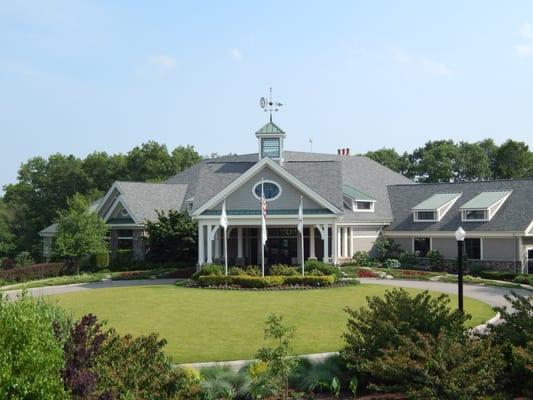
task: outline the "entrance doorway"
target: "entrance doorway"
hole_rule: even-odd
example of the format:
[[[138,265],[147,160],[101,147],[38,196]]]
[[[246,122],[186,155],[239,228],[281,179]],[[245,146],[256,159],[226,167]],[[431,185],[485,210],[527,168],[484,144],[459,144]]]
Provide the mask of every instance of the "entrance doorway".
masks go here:
[[[265,248],[265,256],[268,266],[279,264],[285,264],[289,265],[293,264],[293,260],[297,258],[297,230],[294,228],[268,228],[268,239]]]
[[[526,273],[533,273],[533,248],[529,248],[527,251],[527,269]]]

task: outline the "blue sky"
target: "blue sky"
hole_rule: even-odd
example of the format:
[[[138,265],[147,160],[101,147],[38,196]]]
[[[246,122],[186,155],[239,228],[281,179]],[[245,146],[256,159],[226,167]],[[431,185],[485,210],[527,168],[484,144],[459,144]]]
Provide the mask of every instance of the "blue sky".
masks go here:
[[[311,137],[314,151],[335,152],[338,147],[350,147],[354,153],[391,146],[401,151],[421,146],[428,140],[446,138],[473,141],[492,136],[498,143],[508,138],[533,143],[533,1],[460,1],[366,1],[329,2],[291,1],[248,2],[216,1],[81,1],[71,0],[0,1],[0,186],[14,181],[19,164],[32,156],[60,152],[83,156],[95,150],[125,152],[144,141],[155,140],[170,146],[193,144],[201,154],[256,151],[254,132],[268,120],[257,103],[272,85],[275,98],[286,104],[274,119],[288,133],[287,148],[308,151]]]

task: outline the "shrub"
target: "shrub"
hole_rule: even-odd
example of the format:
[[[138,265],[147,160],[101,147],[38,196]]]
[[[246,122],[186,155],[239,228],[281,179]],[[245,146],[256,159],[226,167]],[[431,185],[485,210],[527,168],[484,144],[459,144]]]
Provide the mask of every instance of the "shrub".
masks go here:
[[[112,280],[131,280],[150,279],[154,278],[159,279],[187,279],[191,277],[195,271],[194,267],[190,268],[170,269],[154,270],[132,271],[125,271],[113,276]]]
[[[406,394],[408,399],[441,399],[445,400],[490,398],[499,392],[497,389],[498,377],[503,365],[501,356],[496,348],[488,343],[475,338],[464,337],[460,338],[447,336],[445,331],[436,336],[418,334],[416,338],[400,337],[399,346],[385,350],[383,355],[371,361],[368,368],[372,377],[377,382],[370,387],[381,392],[386,391],[400,391]]]
[[[523,284],[533,285],[533,275],[531,274],[527,275],[520,275],[516,276],[513,280],[514,283]]]
[[[294,268],[284,264],[276,264],[278,265],[273,265],[270,269],[270,274],[274,276],[290,276],[297,275],[298,271]]]
[[[305,276],[288,276],[284,277],[284,284],[290,285],[312,286],[316,287],[329,286],[333,284],[337,281],[337,276],[333,275],[313,276],[307,275]]]
[[[60,276],[66,274],[68,271],[67,267],[61,263],[48,263],[46,264],[35,264],[35,265],[7,270],[0,270],[0,279],[10,282],[23,282],[31,280],[48,278]]]
[[[200,372],[201,374],[201,381],[200,385],[206,399],[232,399],[234,398],[243,399],[248,397],[251,380],[250,375],[236,371],[227,366],[203,368]]]
[[[384,260],[388,258],[395,258],[400,250],[399,244],[395,243],[393,239],[383,237],[379,237],[374,243],[374,247],[379,259]]]
[[[348,371],[344,359],[338,355],[332,355],[320,361],[313,361],[306,359],[300,359],[297,365],[290,375],[289,380],[291,387],[297,390],[305,392],[322,392],[330,390],[330,385],[334,378],[339,379],[341,387],[348,388],[351,375]]]
[[[484,279],[500,280],[507,281],[512,281],[518,274],[514,273],[497,271],[479,271],[478,276]]]
[[[109,252],[105,251],[101,252],[98,252],[91,255],[90,259],[90,263],[91,267],[97,271],[100,271],[109,267],[110,261]]]
[[[64,388],[60,373],[63,366],[63,357],[62,342],[69,323],[68,319],[61,310],[42,299],[35,299],[25,293],[16,301],[9,301],[5,298],[0,298],[0,399],[41,399],[46,400],[65,399],[69,398]]]
[[[201,270],[193,274],[192,277],[193,279],[197,279],[201,276],[216,275],[222,275],[224,274],[224,270],[223,266],[215,264],[206,264],[202,265]]]
[[[4,269],[11,269],[15,268],[17,264],[16,263],[15,259],[7,257],[2,259],[1,266]]]
[[[437,250],[430,250],[426,255],[426,257],[429,263],[433,270],[439,270],[442,268],[443,264],[443,257],[439,251]]]
[[[32,265],[34,262],[33,258],[32,258],[30,253],[26,251],[20,253],[15,257],[16,267],[20,268]]]
[[[247,275],[254,276],[261,276],[262,274],[261,268],[259,266],[253,265],[248,265],[245,270]]]
[[[366,269],[360,269],[358,270],[357,271],[357,276],[361,278],[374,278],[379,277],[379,274],[373,271]]]
[[[229,275],[246,275],[246,271],[242,268],[238,267],[231,267],[229,270]]]
[[[233,276],[218,275],[202,275],[197,278],[197,282],[199,286],[207,287],[212,286],[225,286],[231,283],[233,278]]]
[[[135,264],[133,257],[133,252],[129,249],[119,249],[111,252],[110,263],[110,269],[113,270],[118,271],[125,267],[130,266]]]
[[[280,276],[268,276],[264,277],[246,276],[236,276],[231,278],[231,283],[244,288],[263,288],[281,286],[284,284],[284,278]]]
[[[402,252],[399,257],[398,259],[401,265],[401,268],[408,268],[413,267],[417,265],[417,258],[415,254],[407,252]]]
[[[437,337],[441,332],[446,331],[453,336],[462,336],[465,330],[463,323],[470,317],[456,310],[451,310],[449,306],[450,301],[448,296],[444,295],[433,297],[426,291],[412,296],[405,290],[401,289],[386,290],[384,297],[375,296],[367,298],[368,306],[356,310],[347,308],[348,317],[347,332],[343,335],[346,343],[342,353],[350,368],[359,373],[367,371],[368,362],[384,354],[385,349],[396,349],[400,344],[400,337],[404,336],[413,340],[417,339],[419,333]]]
[[[401,262],[396,259],[389,259],[391,258],[387,259],[383,262],[383,267],[386,268],[391,269],[389,268],[394,268],[396,269],[401,267]]]
[[[305,262],[304,267],[307,275],[313,275],[311,274],[320,275],[334,275],[339,276],[340,272],[339,268],[333,265],[329,264],[316,260],[310,260]]]
[[[468,267],[468,268],[470,275],[477,276],[479,276],[480,275],[478,274],[486,269],[483,265],[477,264],[470,264]]]
[[[368,252],[364,251],[358,251],[354,253],[353,258],[356,263],[357,266],[361,266],[365,267],[369,266],[370,262],[370,258]]]

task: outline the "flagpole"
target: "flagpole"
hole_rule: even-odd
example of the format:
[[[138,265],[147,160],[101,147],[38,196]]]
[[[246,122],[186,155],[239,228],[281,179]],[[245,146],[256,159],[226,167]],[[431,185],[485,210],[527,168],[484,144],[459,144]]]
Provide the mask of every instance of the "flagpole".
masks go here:
[[[264,197],[264,181],[262,178],[261,187],[261,209],[262,227],[261,232],[262,252],[261,263],[262,273],[262,277],[266,276],[265,275],[265,264],[264,260],[265,256],[264,247],[265,243],[264,238],[264,233],[263,224],[266,224],[266,221],[264,219],[264,211],[263,207]]]
[[[300,209],[299,211],[301,215],[298,217],[301,218],[301,223],[299,220],[299,224],[301,224],[301,264],[302,276],[305,276],[304,259],[304,235],[303,214],[303,196],[300,196]]]
[[[225,266],[225,274],[227,277],[228,273],[228,266],[227,247],[227,227],[225,227],[224,230],[224,241],[225,239],[224,248]]]

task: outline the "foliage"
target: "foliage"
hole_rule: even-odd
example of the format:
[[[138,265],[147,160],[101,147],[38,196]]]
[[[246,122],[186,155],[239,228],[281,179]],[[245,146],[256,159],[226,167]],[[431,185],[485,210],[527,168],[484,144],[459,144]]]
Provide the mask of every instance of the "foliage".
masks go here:
[[[10,282],[23,282],[38,279],[42,279],[52,277],[57,277],[66,274],[68,270],[63,263],[47,263],[43,264],[35,264],[31,266],[18,268],[7,270],[0,270],[0,279]]]
[[[259,266],[255,265],[247,265],[245,269],[247,275],[254,276],[261,276],[262,274],[261,268]]]
[[[243,288],[263,288],[276,287],[285,285],[292,286],[296,285],[320,287],[329,286],[336,282],[337,279],[335,275],[310,276],[311,275],[301,276],[265,276],[265,277],[245,275],[216,275],[203,275],[198,277],[197,281],[199,286],[207,287],[226,286],[237,286]]]
[[[91,255],[91,259],[90,263],[93,268],[97,271],[108,268],[109,266],[110,261],[109,252],[107,251],[99,251],[101,252],[94,253]]]
[[[356,251],[353,256],[353,258],[357,265],[360,266],[365,267],[370,266],[371,262],[368,252],[364,251]]]
[[[397,269],[401,267],[401,264],[399,260],[395,259],[387,258],[389,259],[384,260],[383,265],[384,268],[391,269],[389,268]]]
[[[117,249],[112,252],[110,256],[110,269],[114,271],[119,271],[127,269],[138,269],[138,265],[139,263],[134,260],[133,253],[132,249]]]
[[[514,283],[521,284],[525,284],[533,286],[533,275],[531,274],[520,274],[522,275],[517,275],[513,280]]]
[[[409,268],[414,266],[417,265],[417,258],[415,254],[414,253],[406,252],[402,252],[399,257],[398,259],[400,263],[402,268]]]
[[[394,258],[399,251],[399,245],[392,239],[380,236],[375,242],[374,247],[376,252],[380,260],[384,260],[388,258]]]
[[[516,278],[519,274],[509,272],[495,271],[480,271],[476,274],[480,277],[486,279],[490,279],[507,281],[511,281]]]
[[[54,251],[57,256],[66,258],[77,259],[94,253],[107,251],[108,246],[106,240],[108,228],[103,219],[97,214],[89,209],[89,205],[86,199],[80,195],[76,195],[68,201],[68,209],[59,213],[57,234],[54,243]]]
[[[67,394],[64,389],[60,374],[63,364],[62,340],[69,322],[64,313],[55,306],[49,304],[42,299],[35,299],[25,293],[16,301],[9,301],[5,298],[0,299],[0,399],[41,399],[45,400],[68,399]]]
[[[422,182],[450,182],[454,177],[454,173],[457,168],[457,160],[459,157],[459,151],[455,144],[452,140],[439,140],[437,141],[430,141],[426,143],[424,147],[420,148],[414,150],[411,156],[412,166],[412,175]]]
[[[375,278],[379,277],[379,274],[369,269],[363,268],[357,270],[357,277],[364,278]]]
[[[526,143],[514,141],[509,139],[498,148],[496,155],[495,169],[494,174],[497,179],[509,179],[531,177],[533,173],[533,154]]]
[[[228,272],[230,276],[231,275],[246,275],[246,270],[242,268],[233,266],[235,267],[231,267]]]
[[[335,275],[337,276],[341,273],[338,267],[321,261],[315,260],[309,260],[305,262],[304,267],[306,274],[311,275]]]
[[[158,219],[156,222],[147,221],[148,243],[148,254],[152,260],[160,262],[169,262],[183,260],[190,260],[195,258],[197,254],[197,237],[198,233],[197,224],[186,212],[179,212],[171,209],[167,214],[161,211],[157,211]]]
[[[29,266],[35,263],[30,253],[26,251],[23,252],[19,253],[15,258],[16,266],[20,268]]]
[[[174,165],[174,169],[173,173],[177,173],[183,171],[188,168],[196,164],[202,160],[202,158],[194,148],[193,146],[188,145],[186,146],[179,146],[175,148],[172,152],[172,157]]]
[[[207,400],[230,399],[236,398],[239,399],[245,399],[249,393],[251,383],[251,379],[248,374],[232,370],[230,367],[224,366],[222,367],[217,367],[205,368],[200,371],[201,382],[200,385],[203,391],[204,396]]]
[[[112,278],[114,280],[131,280],[154,279],[187,279],[191,277],[195,270],[195,268],[163,268],[161,269],[142,270],[136,271],[128,271],[113,273]]]
[[[411,168],[411,162],[409,154],[405,152],[401,155],[397,153],[395,149],[391,148],[383,148],[379,150],[367,152],[366,156],[379,163],[391,169],[404,175],[409,176]]]
[[[224,273],[224,267],[220,265],[216,264],[203,264],[200,271],[196,272],[192,277],[193,279],[197,279],[201,276],[218,275],[223,275]]]
[[[347,308],[346,311],[348,315],[347,330],[344,334],[345,343],[342,354],[351,369],[355,372],[368,372],[368,362],[383,355],[384,349],[397,349],[403,336],[416,341],[419,333],[437,337],[441,332],[446,331],[452,336],[461,336],[464,331],[464,324],[469,317],[456,310],[450,310],[449,305],[450,301],[448,296],[444,295],[433,297],[426,291],[412,296],[404,289],[395,289],[386,291],[384,297],[375,296],[367,298],[368,308],[353,309]]]
[[[278,384],[283,394],[282,398],[287,400],[289,385],[289,376],[296,365],[297,361],[292,355],[292,340],[294,336],[294,329],[283,324],[283,317],[275,314],[270,314],[266,321],[265,336],[265,340],[273,340],[272,347],[264,347],[258,350],[256,354],[256,358],[265,363],[268,368],[268,374],[273,381]]]
[[[426,257],[433,270],[438,270],[443,267],[442,266],[443,261],[443,257],[439,251],[437,250],[430,250],[426,255]]]
[[[284,285],[295,285],[306,286],[321,287],[330,286],[337,281],[337,275],[322,275],[318,276],[308,275],[303,276],[299,275],[300,276],[288,276],[284,278]]]
[[[11,255],[15,247],[15,237],[11,231],[13,220],[13,213],[9,209],[1,197],[0,198],[0,257],[5,256]]]
[[[369,362],[368,369],[374,382],[370,387],[381,392],[398,391],[405,393],[409,399],[441,399],[446,400],[482,398],[486,398],[497,393],[498,376],[503,365],[498,349],[488,343],[475,338],[448,336],[447,332],[443,331],[436,336],[418,333],[415,337],[410,336],[400,336],[398,345],[393,347],[385,348],[382,355]]]
[[[329,390],[332,382],[335,378],[339,381],[339,388],[348,388],[351,377],[346,367],[346,364],[342,357],[334,355],[326,358],[320,361],[312,361],[304,358],[300,359],[289,377],[289,381],[292,388],[306,392],[323,392]]]
[[[283,264],[278,264],[271,266],[270,273],[271,275],[280,276],[290,276],[297,275],[300,273],[296,269],[290,266]]]

